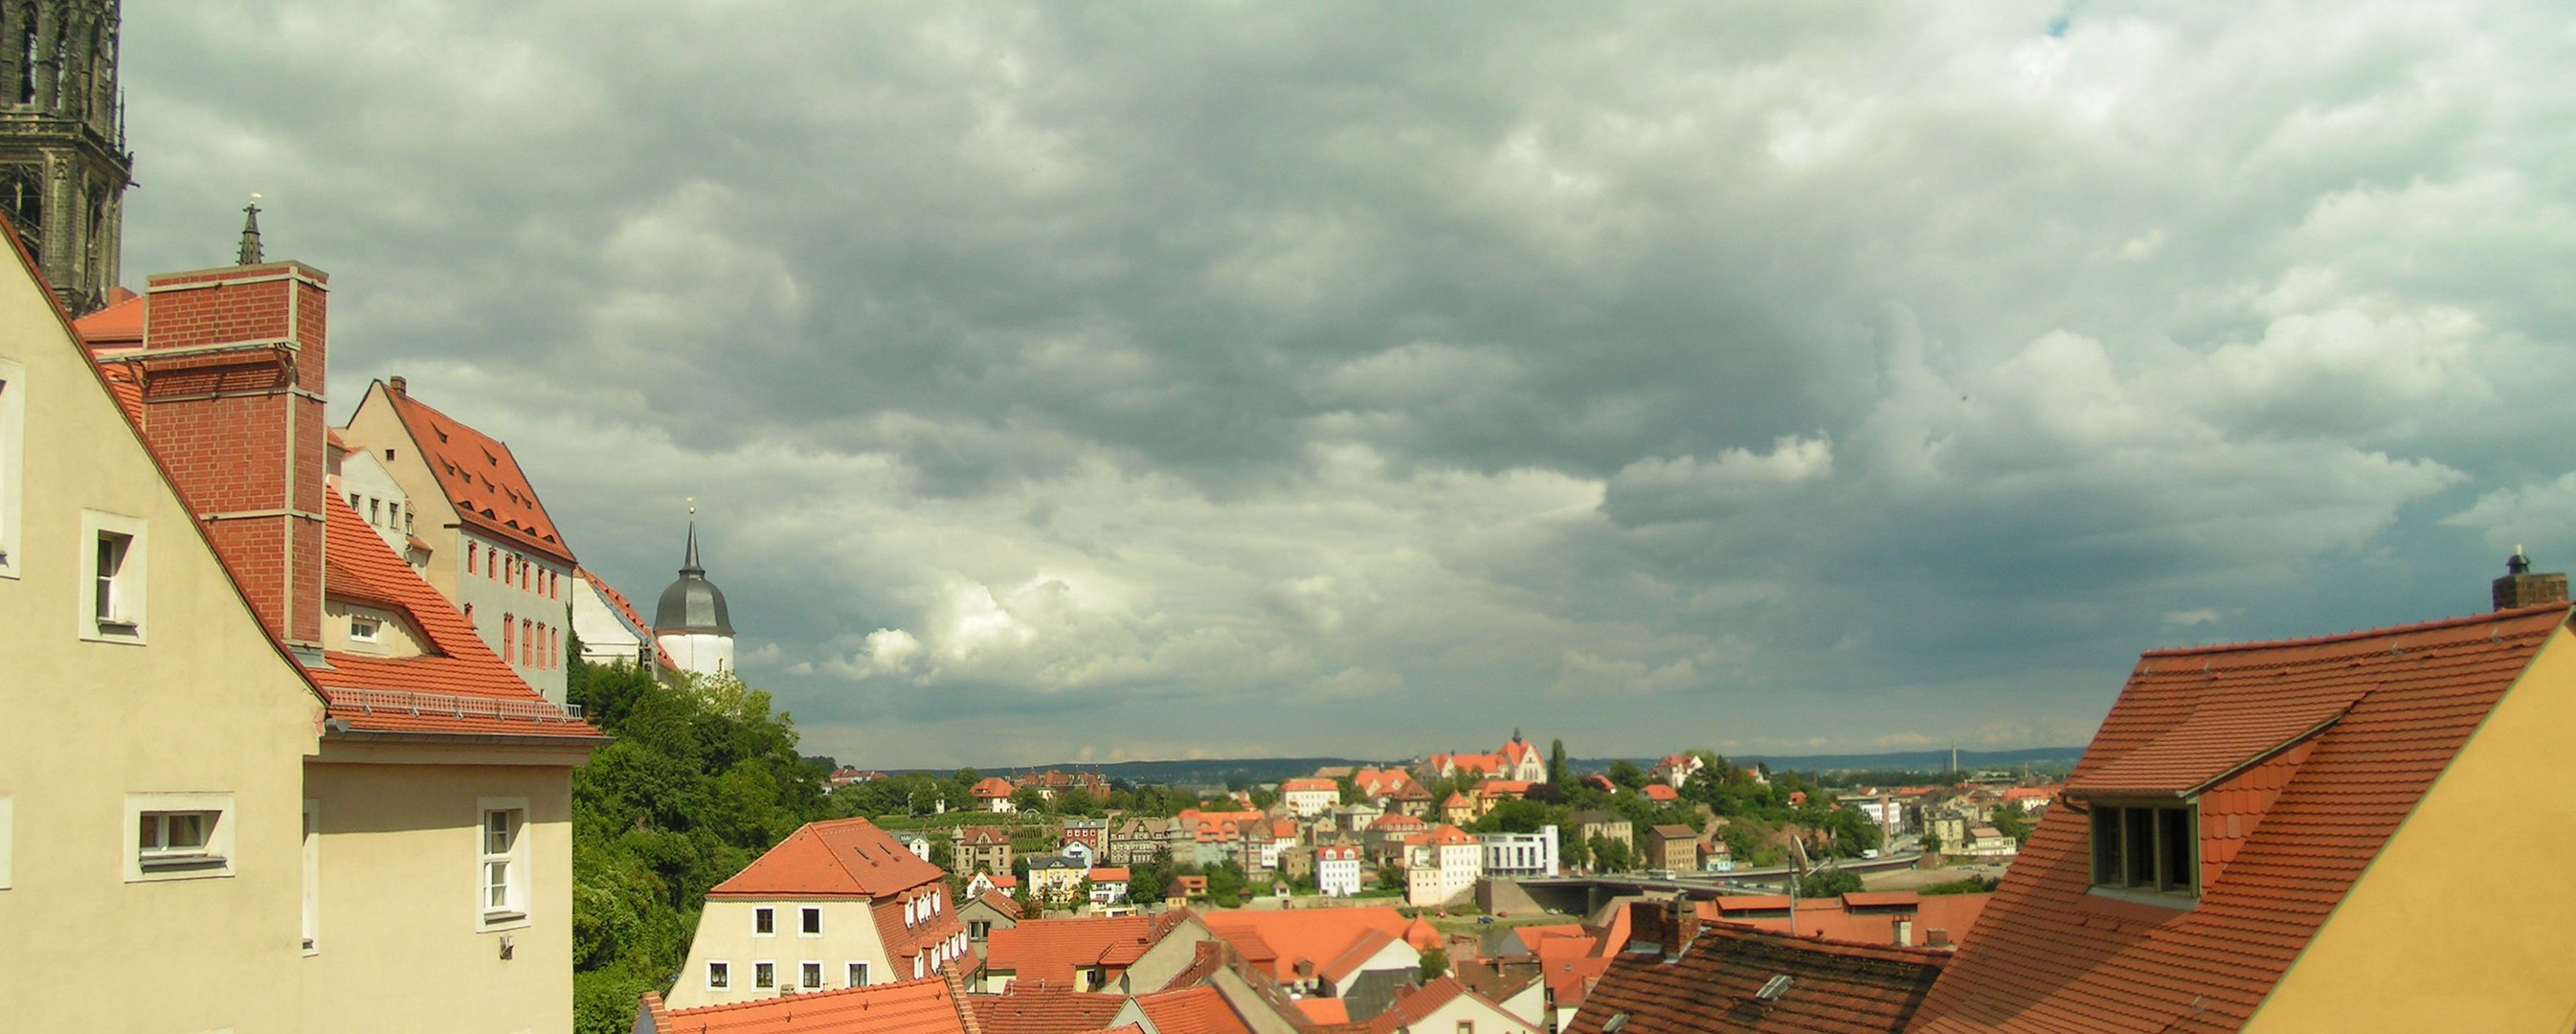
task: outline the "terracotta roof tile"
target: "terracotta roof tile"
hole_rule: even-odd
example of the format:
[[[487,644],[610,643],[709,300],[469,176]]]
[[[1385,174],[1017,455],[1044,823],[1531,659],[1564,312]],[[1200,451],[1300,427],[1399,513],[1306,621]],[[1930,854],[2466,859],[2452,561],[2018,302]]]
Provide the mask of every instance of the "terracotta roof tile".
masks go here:
[[[507,445],[403,393],[383,390],[437,482],[467,524],[488,535],[517,544],[567,564],[577,561]]]
[[[971,1034],[963,1003],[947,980],[925,979],[829,991],[813,992],[683,1010],[653,1010],[650,1034]]]
[[[806,824],[733,876],[710,890],[708,896],[732,898],[825,897],[893,898],[918,889],[942,885],[944,871],[913,854],[878,826],[861,817]]]
[[[2219,783],[2202,796],[2202,894],[2188,911],[2118,902],[2090,894],[2087,817],[2067,807],[2048,812],[1920,1015],[1919,1030],[2233,1030],[2251,1016],[2457,751],[2568,616],[2565,603],[2334,637],[2145,653],[2069,781],[2070,794],[2102,775],[2136,769],[2122,761],[2187,729],[2222,700],[2264,701],[2279,712],[2311,716],[2348,703],[2340,718],[2311,738]],[[2172,767],[2174,779],[2188,779],[2205,765]],[[2267,738],[2284,725],[2274,722],[2244,744]]]
[[[1118,994],[1077,992],[1068,986],[1017,980],[1002,995],[969,995],[968,1002],[984,1034],[1055,1034],[1104,1028],[1126,1003],[1126,997]]]
[[[1626,953],[1612,962],[1566,1028],[1567,1034],[1599,1034],[1612,1017],[1627,1014],[1624,1030],[1668,1034],[1711,1032],[1802,1031],[1853,1034],[1902,1030],[1951,958],[1947,952],[1785,936],[1728,924],[1705,924],[1678,961],[1666,964],[1658,953]],[[1767,984],[1781,975],[1789,978],[1784,990],[1768,1003],[1756,997]]]
[[[1015,981],[1035,981],[1051,987],[1072,987],[1080,971],[1101,967],[1113,975],[1131,965],[1152,945],[1155,935],[1152,918],[1142,916],[1040,919],[1025,921],[1013,927],[991,931],[987,938],[986,965],[989,972],[1015,974]]]
[[[1274,911],[1219,911],[1200,916],[1202,922],[1275,981],[1294,981],[1299,961],[1321,968],[1340,956],[1371,930],[1409,941],[1413,923],[1394,908],[1382,906]]]
[[[321,666],[308,666],[308,673],[330,701],[329,715],[358,730],[606,739],[597,729],[570,717],[527,685],[509,665],[491,651],[464,616],[420,577],[336,492],[325,502],[324,594],[397,610],[423,638],[428,654],[403,658],[328,650]]]
[[[1214,987],[1199,986],[1190,988],[1164,991],[1137,996],[1135,1001],[1158,1034],[1250,1034],[1250,1028]]]

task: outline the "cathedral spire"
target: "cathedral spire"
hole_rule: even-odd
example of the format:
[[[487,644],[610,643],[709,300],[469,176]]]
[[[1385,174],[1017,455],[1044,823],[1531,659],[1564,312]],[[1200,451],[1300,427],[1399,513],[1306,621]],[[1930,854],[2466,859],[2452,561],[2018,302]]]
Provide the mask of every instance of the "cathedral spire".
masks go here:
[[[237,265],[244,266],[255,265],[263,262],[260,230],[257,223],[257,215],[260,210],[257,202],[262,195],[254,192],[244,210],[246,218],[240,241]]]

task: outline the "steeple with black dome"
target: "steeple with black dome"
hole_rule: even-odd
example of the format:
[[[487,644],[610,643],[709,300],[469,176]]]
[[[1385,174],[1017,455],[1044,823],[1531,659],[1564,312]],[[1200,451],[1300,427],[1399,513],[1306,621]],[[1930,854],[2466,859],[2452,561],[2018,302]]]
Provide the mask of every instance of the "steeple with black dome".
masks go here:
[[[733,630],[724,593],[705,577],[694,523],[695,505],[691,505],[684,560],[677,579],[661,593],[651,629],[656,639],[680,669],[700,674],[712,674],[733,669]]]

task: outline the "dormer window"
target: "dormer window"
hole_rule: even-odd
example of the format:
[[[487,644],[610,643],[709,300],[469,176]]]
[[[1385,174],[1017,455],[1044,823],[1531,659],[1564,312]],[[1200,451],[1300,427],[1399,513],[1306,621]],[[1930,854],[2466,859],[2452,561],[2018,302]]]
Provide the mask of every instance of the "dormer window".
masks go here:
[[[2128,804],[2094,803],[2091,808],[2092,887],[2124,895],[2147,894],[2179,899],[2197,898],[2199,889],[2199,826],[2196,805],[2186,803]]]

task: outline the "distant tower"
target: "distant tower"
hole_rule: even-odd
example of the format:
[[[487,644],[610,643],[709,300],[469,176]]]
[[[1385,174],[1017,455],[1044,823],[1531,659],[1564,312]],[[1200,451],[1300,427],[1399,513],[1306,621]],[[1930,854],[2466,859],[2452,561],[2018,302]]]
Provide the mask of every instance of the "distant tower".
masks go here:
[[[102,308],[119,275],[122,195],[131,182],[132,157],[124,148],[121,93],[118,84],[119,0],[0,0],[0,209],[32,255],[61,303],[76,317]]]
[[[684,562],[679,576],[660,596],[652,628],[653,636],[680,669],[703,675],[733,670],[734,662],[734,634],[723,592],[705,578],[694,527],[694,509],[692,505]]]

